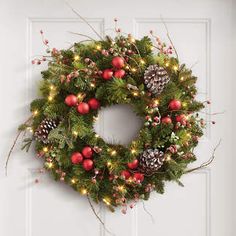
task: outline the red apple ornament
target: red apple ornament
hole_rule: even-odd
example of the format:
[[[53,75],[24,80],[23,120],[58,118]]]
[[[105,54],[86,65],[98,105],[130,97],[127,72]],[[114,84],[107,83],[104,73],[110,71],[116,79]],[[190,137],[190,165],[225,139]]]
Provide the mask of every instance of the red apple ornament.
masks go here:
[[[72,94],[70,95],[68,95],[65,99],[65,103],[69,106],[75,106],[77,104],[78,100],[76,96]]]
[[[84,102],[82,102],[78,104],[77,109],[78,112],[83,115],[89,113],[89,111],[90,109],[88,104]]]
[[[161,120],[162,123],[165,124],[171,124],[172,123],[172,119],[171,118],[167,116],[168,117],[163,117]]]
[[[123,170],[121,173],[121,176],[126,180],[130,178],[131,177],[131,173],[127,170]]]
[[[110,69],[105,69],[102,74],[103,79],[107,80],[111,79],[113,75],[113,71]]]
[[[123,78],[125,75],[125,71],[122,69],[120,69],[116,71],[115,70],[114,77],[122,79],[120,78]]]
[[[82,153],[85,158],[91,158],[93,154],[93,151],[91,147],[87,146],[83,148]]]
[[[94,164],[92,160],[88,159],[86,159],[82,162],[84,163],[82,164],[84,169],[87,171],[91,171],[89,170],[93,169]]]
[[[74,164],[78,164],[82,162],[83,161],[83,157],[81,153],[79,152],[74,152],[71,156],[71,162]]]
[[[116,57],[115,57],[112,59],[112,63],[113,67],[117,68],[118,69],[122,69],[120,68],[124,67],[124,65],[125,63],[123,58],[118,56]]]
[[[135,181],[141,183],[144,179],[144,174],[137,172],[138,173],[134,173],[133,178]]]
[[[133,161],[128,163],[127,166],[131,169],[136,169],[137,168],[139,163],[137,159],[136,159]]]
[[[181,103],[182,102],[176,99],[172,99],[174,100],[170,101],[169,106],[170,110],[180,110],[182,105]]]
[[[88,105],[89,105],[91,109],[95,110],[99,108],[100,107],[100,103],[96,98],[92,98],[88,101]]]

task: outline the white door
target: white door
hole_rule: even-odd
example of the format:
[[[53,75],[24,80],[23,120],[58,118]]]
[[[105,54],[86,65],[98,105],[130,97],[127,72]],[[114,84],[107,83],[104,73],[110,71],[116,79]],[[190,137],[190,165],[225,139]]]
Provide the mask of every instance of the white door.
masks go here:
[[[114,16],[119,19],[118,23],[123,32],[132,33],[137,37],[148,34],[150,29],[167,41],[165,26],[160,18],[163,17],[181,60],[189,66],[193,65],[193,71],[199,77],[198,86],[200,92],[199,98],[203,100],[208,99],[212,100],[211,108],[205,112],[217,112],[226,111],[224,115],[205,117],[216,120],[216,126],[209,125],[197,151],[200,160],[195,165],[199,164],[210,157],[212,150],[221,137],[223,142],[217,152],[217,158],[210,168],[198,171],[183,177],[184,189],[172,183],[166,184],[166,191],[164,195],[153,194],[150,200],[145,203],[145,207],[152,215],[155,221],[153,223],[140,202],[135,208],[124,215],[118,211],[114,214],[101,207],[100,214],[109,229],[118,236],[157,236],[234,236],[233,227],[233,136],[232,128],[233,124],[232,116],[233,112],[233,70],[235,62],[231,60],[232,50],[233,12],[233,1],[227,0],[176,0],[116,1],[102,0],[98,1],[86,0],[71,0],[70,4],[82,15],[86,17],[88,21],[100,34],[110,33],[110,28],[114,28]],[[82,38],[69,32],[80,33],[95,36],[88,26],[75,15],[63,0],[0,0],[0,45],[1,109],[0,124],[1,128],[0,217],[0,236],[45,236],[54,235],[58,236],[73,235],[89,236],[96,235],[100,236],[108,235],[93,214],[86,199],[63,184],[54,181],[46,174],[40,174],[35,171],[41,164],[32,151],[27,154],[21,152],[18,144],[10,160],[8,177],[4,177],[4,164],[7,153],[15,134],[17,126],[27,118],[29,102],[37,96],[36,87],[40,77],[40,72],[45,66],[33,67],[30,62],[33,56],[44,54],[45,50],[41,41],[39,30],[43,30],[50,44],[57,48],[69,47],[74,41]],[[100,125],[99,129],[106,137],[110,134],[109,126],[106,125],[113,113],[104,116],[104,126]],[[40,180],[38,184],[34,183],[36,179]],[[125,128],[129,134],[129,127]],[[127,136],[124,131],[123,137]]]

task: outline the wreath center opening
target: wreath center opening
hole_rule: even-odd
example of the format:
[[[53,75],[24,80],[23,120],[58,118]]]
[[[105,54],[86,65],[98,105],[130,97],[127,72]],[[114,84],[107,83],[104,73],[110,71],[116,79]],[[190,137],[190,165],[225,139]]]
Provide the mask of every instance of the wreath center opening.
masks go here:
[[[94,124],[94,129],[97,134],[106,142],[112,144],[120,144],[125,146],[129,144],[134,140],[137,135],[143,124],[141,117],[137,116],[134,112],[131,105],[121,104],[117,104],[119,105],[114,105],[100,109],[98,114],[98,118]]]

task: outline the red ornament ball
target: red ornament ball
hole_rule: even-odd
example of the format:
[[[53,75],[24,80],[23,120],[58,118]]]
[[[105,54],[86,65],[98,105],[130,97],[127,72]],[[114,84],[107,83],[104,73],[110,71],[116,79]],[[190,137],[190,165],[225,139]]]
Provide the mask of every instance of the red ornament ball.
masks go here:
[[[110,69],[105,69],[102,74],[103,79],[107,80],[111,79],[113,75],[113,71]]]
[[[144,174],[137,172],[138,173],[134,173],[133,178],[136,182],[140,182],[141,183],[144,179]]]
[[[130,178],[131,177],[131,173],[127,170],[123,170],[121,173],[121,177],[122,177],[126,180]]]
[[[89,111],[90,109],[88,104],[84,102],[82,102],[78,104],[77,109],[78,112],[83,115],[89,113]]]
[[[186,121],[186,119],[187,119],[185,114],[181,114],[176,116],[176,121],[181,123],[182,121]]]
[[[87,146],[83,148],[82,153],[85,158],[91,158],[93,154],[93,151],[91,147]]]
[[[180,103],[182,102],[176,99],[172,99],[174,100],[170,101],[169,106],[170,109],[173,110],[177,110],[181,109],[182,104]]]
[[[112,59],[112,63],[113,67],[117,68],[118,69],[122,69],[120,68],[124,67],[124,65],[125,63],[123,58],[118,56],[116,57],[115,57]]]
[[[93,161],[89,159],[85,159],[83,162],[83,164],[82,164],[84,169],[87,171],[91,171],[89,170],[93,169],[94,163]]]
[[[75,106],[77,104],[78,100],[76,96],[72,94],[70,95],[68,95],[65,99],[65,103],[69,106]]]
[[[171,118],[167,116],[168,117],[163,117],[161,121],[163,124],[171,124],[172,123],[172,119]]]
[[[127,164],[127,166],[131,169],[136,169],[137,168],[139,163],[137,159],[135,159],[135,160]]]
[[[79,152],[74,152],[71,156],[71,162],[74,164],[78,164],[82,162],[83,161],[83,157],[81,153]]]
[[[91,109],[95,110],[99,108],[100,107],[100,103],[96,98],[92,98],[88,101],[88,105],[89,105]]]
[[[114,77],[122,79],[120,78],[123,78],[125,75],[125,71],[122,69],[118,69],[120,70],[115,71]]]

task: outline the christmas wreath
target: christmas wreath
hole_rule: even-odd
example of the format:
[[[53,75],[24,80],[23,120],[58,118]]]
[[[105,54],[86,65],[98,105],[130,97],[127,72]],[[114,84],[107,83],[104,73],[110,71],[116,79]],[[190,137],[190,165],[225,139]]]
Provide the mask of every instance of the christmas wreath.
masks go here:
[[[48,56],[32,60],[33,65],[48,61],[48,69],[42,72],[43,79],[40,85],[40,90],[42,97],[32,101],[30,108],[32,115],[26,122],[19,127],[20,131],[31,131],[30,137],[25,139],[23,148],[29,149],[30,144],[34,142],[37,155],[44,163],[44,168],[50,172],[56,180],[62,181],[70,185],[73,189],[97,202],[104,202],[111,210],[120,205],[124,213],[128,205],[132,206],[140,199],[147,200],[153,190],[163,194],[165,181],[175,181],[181,185],[180,177],[191,170],[187,169],[188,164],[196,160],[193,152],[198,143],[199,138],[203,135],[204,122],[197,112],[204,107],[204,102],[195,101],[195,97],[197,92],[195,84],[197,79],[187,67],[179,62],[178,56],[172,44],[168,46],[151,32],[151,37],[146,36],[141,39],[136,39],[130,35],[125,36],[119,33],[114,39],[108,36],[100,40],[93,40],[87,43],[77,42],[70,48],[66,50],[49,49],[48,41],[44,39],[42,31],[43,42],[47,47]],[[143,120],[143,124],[136,138],[127,146],[105,142],[94,130],[93,125],[97,117],[100,108],[114,105],[117,104],[129,104],[137,115]]]

